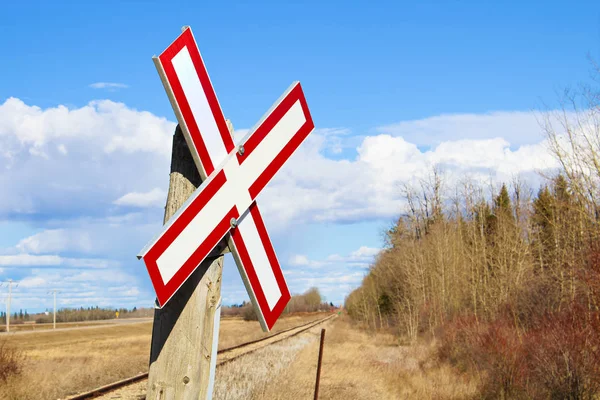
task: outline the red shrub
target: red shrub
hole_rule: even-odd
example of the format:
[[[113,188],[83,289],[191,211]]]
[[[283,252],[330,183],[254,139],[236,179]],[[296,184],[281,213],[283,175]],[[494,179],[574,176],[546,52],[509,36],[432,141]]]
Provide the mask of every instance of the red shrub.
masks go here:
[[[577,278],[581,285],[579,296],[579,302],[582,304],[587,304],[593,309],[597,311],[600,309],[600,243],[594,243],[590,248],[586,262],[577,272]]]
[[[481,396],[485,398],[590,399],[600,393],[600,313],[590,313],[585,307],[574,307],[561,313],[548,314],[542,318],[527,332],[519,332],[508,318],[499,318],[491,322],[478,322],[472,317],[458,318],[445,325],[438,354],[441,359],[450,362],[462,370],[478,374],[483,380]]]
[[[440,355],[463,369],[469,369],[485,377],[481,395],[485,398],[514,398],[525,392],[527,363],[523,355],[524,348],[515,329],[507,319],[502,318],[490,323],[478,323],[472,318],[462,318],[448,326],[440,350]]]
[[[536,384],[531,387],[531,394],[535,397],[566,399],[590,399],[600,392],[600,321],[597,313],[590,313],[580,307],[574,307],[568,311],[547,316],[536,328],[527,334],[527,348],[530,379]]]

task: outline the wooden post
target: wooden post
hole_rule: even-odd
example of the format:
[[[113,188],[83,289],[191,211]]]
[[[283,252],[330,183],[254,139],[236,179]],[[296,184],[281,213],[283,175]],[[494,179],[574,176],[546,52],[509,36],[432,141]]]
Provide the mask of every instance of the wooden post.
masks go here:
[[[150,357],[150,364],[146,400],[194,400],[211,398],[212,393],[208,393],[212,358],[216,357],[216,350],[213,355],[213,339],[218,340],[218,320],[214,317],[220,302],[221,278],[223,263],[220,247],[214,254],[203,262],[162,309],[155,308]],[[182,206],[185,201],[202,182],[180,128],[177,126],[173,139],[173,144],[169,190],[165,209],[164,224]]]
[[[325,334],[325,330],[324,327],[321,331],[320,344],[318,360],[317,371],[315,386],[314,396],[314,400],[318,399],[319,388],[320,382],[321,368],[322,362],[323,350]]]

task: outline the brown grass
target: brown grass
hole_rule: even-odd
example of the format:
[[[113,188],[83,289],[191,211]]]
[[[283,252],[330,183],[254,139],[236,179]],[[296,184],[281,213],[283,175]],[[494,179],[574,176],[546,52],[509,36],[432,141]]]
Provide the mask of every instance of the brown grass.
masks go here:
[[[22,371],[24,359],[23,352],[13,346],[7,345],[5,340],[0,340],[0,382],[5,382],[9,377],[19,375]]]
[[[213,399],[218,400],[312,399],[314,387],[320,328],[327,328],[319,399],[359,400],[382,399],[460,399],[477,397],[478,380],[460,374],[447,363],[439,363],[435,343],[404,346],[391,334],[370,334],[355,327],[344,315],[290,339],[258,350],[230,363],[218,367]],[[134,362],[136,358],[145,367],[149,334],[150,325],[139,324],[137,328],[133,326],[123,326],[110,333],[104,328],[82,332],[68,332],[75,337],[61,339],[62,344],[46,339],[50,348],[63,348],[73,341],[90,340],[96,344],[75,344],[73,348],[86,348],[87,363],[72,357],[69,371],[71,379],[88,380],[85,389],[105,384],[98,379],[119,368],[123,376],[104,379],[108,382],[136,373]],[[256,323],[245,322],[239,319],[224,319],[221,328],[222,347],[230,347],[235,337],[244,342],[263,335]],[[0,398],[15,399],[57,398],[56,393],[48,392],[42,394],[39,389],[48,387],[49,381],[63,375],[67,366],[66,361],[61,365],[54,363],[55,368],[63,368],[64,372],[52,371],[53,375],[27,391],[15,392]],[[315,319],[315,314],[280,319],[275,329],[280,330]],[[112,361],[102,360],[97,351],[107,352],[109,347],[104,341],[119,344],[126,350]],[[126,392],[120,393],[122,399],[136,399],[145,392],[145,382]],[[104,331],[103,335],[92,335],[92,331]],[[113,336],[123,335],[121,340]],[[129,373],[123,373],[129,367]]]
[[[11,322],[10,328],[10,332],[35,331],[49,330],[53,329],[53,323],[26,324],[14,324]],[[57,329],[71,328],[75,328],[89,326],[107,325],[113,323],[112,320],[101,320],[99,321],[86,321],[78,322],[56,323]],[[0,332],[6,332],[6,326],[2,325],[0,328]]]
[[[263,391],[277,375],[289,367],[296,357],[299,351],[314,341],[314,332],[320,328],[316,327],[296,337],[265,347],[232,362],[218,367],[216,374],[213,400],[231,400],[250,399],[253,393]],[[313,331],[312,335],[307,332]]]
[[[319,398],[344,400],[357,399],[463,399],[475,395],[477,386],[475,382],[457,375],[449,365],[440,365],[432,360],[434,345],[401,346],[393,336],[385,334],[370,335],[352,326],[346,318],[341,317],[327,327],[325,341]],[[314,340],[299,352],[294,362],[267,385],[257,388],[252,395],[252,400],[279,399],[313,399],[318,353],[318,337],[321,329],[316,329],[313,334]]]
[[[93,328],[66,330],[46,331],[11,335],[7,335],[7,343],[22,350],[27,360],[23,366],[22,375],[7,379],[6,383],[0,383],[0,400],[45,399],[56,399],[87,390],[146,371],[148,367],[148,358],[152,324],[147,322],[124,325],[104,325]],[[241,319],[232,319],[224,318],[221,323],[221,329],[219,339],[219,348],[229,347],[265,336],[257,322],[246,322]],[[282,330],[322,316],[314,314],[287,316],[276,323],[274,331]]]

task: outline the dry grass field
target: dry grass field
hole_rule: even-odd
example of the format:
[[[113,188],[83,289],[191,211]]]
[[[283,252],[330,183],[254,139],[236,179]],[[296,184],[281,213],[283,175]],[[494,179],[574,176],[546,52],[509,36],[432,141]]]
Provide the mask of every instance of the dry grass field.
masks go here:
[[[346,318],[342,316],[327,324],[319,398],[323,400],[440,399],[460,399],[471,398],[477,394],[477,385],[474,380],[457,375],[449,366],[438,364],[432,356],[433,345],[401,346],[393,336],[384,334],[370,335],[352,326]],[[215,399],[226,400],[250,399],[255,400],[313,399],[320,330],[320,326],[279,346],[272,346],[243,358],[239,363],[233,363],[217,370],[217,382],[215,388]]]
[[[46,330],[53,329],[53,323],[42,323],[40,324],[24,324],[10,325],[10,332],[35,331]],[[103,321],[93,321],[65,323],[57,323],[57,329],[69,328],[86,326],[93,325],[104,325],[112,323],[107,320]],[[6,330],[6,326],[0,326],[0,332],[5,334]]]
[[[34,332],[25,334],[11,334],[0,337],[1,340],[7,339],[7,345],[22,350],[26,358],[22,375],[10,379],[5,383],[0,383],[0,400],[47,399],[57,399],[147,371],[151,331],[151,322],[123,325],[102,325],[92,328]],[[226,318],[221,321],[219,348],[226,348],[265,336],[257,321],[247,322],[239,318]],[[274,331],[282,330],[323,317],[319,314],[302,314],[281,318],[274,327]]]
[[[317,338],[318,333],[322,327],[330,327],[334,321],[328,321],[299,335],[275,344],[265,347],[232,362],[218,367],[216,374],[213,400],[230,400],[251,399],[255,394],[263,391],[272,384],[275,379],[286,371],[294,361],[302,350],[314,342]],[[289,387],[284,387],[285,393],[289,393]],[[295,397],[286,397],[290,399]]]
[[[146,322],[152,319],[150,318],[124,318],[120,319],[112,319],[92,321],[69,322],[59,323],[56,324],[56,329],[78,328],[89,327],[96,327],[102,325],[124,324],[142,322]],[[33,332],[49,330],[53,329],[53,323],[40,323],[38,324],[24,324],[10,325],[10,333],[19,332]],[[6,333],[6,326],[0,326],[0,333]]]

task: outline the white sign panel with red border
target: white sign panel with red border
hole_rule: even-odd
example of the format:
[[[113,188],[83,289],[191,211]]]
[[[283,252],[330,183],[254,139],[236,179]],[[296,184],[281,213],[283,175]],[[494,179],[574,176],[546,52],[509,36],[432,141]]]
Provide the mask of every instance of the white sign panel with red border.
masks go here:
[[[226,236],[229,246],[264,330],[270,330],[291,297],[256,201],[257,196],[314,128],[313,122],[300,83],[293,83],[239,145],[235,145],[190,28],[186,27],[181,35],[154,61],[196,165],[204,182],[164,226],[162,232],[143,249],[138,256],[143,259],[147,267],[161,307],[167,302],[197,267]]]

